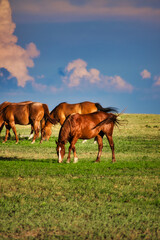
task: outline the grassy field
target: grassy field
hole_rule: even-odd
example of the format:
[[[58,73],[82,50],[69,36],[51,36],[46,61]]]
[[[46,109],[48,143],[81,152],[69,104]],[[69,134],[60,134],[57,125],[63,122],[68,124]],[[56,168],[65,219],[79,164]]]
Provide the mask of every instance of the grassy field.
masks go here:
[[[12,138],[2,145],[4,137],[5,131],[1,132],[0,145],[0,239],[66,239],[70,240],[87,239],[93,239],[97,240],[102,239],[137,239],[160,239],[160,199],[159,195],[160,179],[160,115],[124,114],[120,119],[125,120],[124,125],[114,129],[115,154],[117,162],[113,164],[111,162],[111,152],[106,138],[103,139],[104,147],[100,163],[94,163],[97,155],[97,146],[92,139],[83,144],[81,140],[77,142],[76,147],[79,160],[78,164],[73,164],[73,158],[71,164],[66,164],[66,155],[63,163],[59,164],[57,160],[55,139],[57,139],[60,126],[56,125],[53,129],[52,136],[48,142],[39,143],[39,138],[34,145],[25,136],[30,134],[30,126],[17,126],[17,131],[20,136],[20,140],[17,146],[11,130]],[[67,143],[66,150],[69,146]]]

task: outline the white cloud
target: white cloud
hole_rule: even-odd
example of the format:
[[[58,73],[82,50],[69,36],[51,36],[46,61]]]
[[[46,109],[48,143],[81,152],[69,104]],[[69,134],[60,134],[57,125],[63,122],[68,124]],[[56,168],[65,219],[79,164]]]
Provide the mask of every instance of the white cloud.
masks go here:
[[[11,8],[9,3],[8,0],[0,0],[0,68],[5,68],[9,72],[11,76],[9,77],[15,77],[17,80],[18,86],[24,87],[27,81],[34,81],[33,77],[29,75],[27,67],[33,67],[34,63],[32,59],[36,57],[40,54],[36,47],[37,46],[33,43],[29,43],[25,49],[18,45],[17,46],[17,41],[18,41],[17,37],[13,35],[16,25],[13,23],[11,13]]]
[[[86,68],[87,67],[87,63],[84,61],[80,59],[77,59],[68,64],[65,70],[66,71],[66,75],[63,79],[63,81],[67,83],[69,87],[74,87],[80,85],[80,81],[83,80],[84,80],[88,81],[92,83],[96,83],[96,82],[100,81],[99,72],[97,69],[90,69],[88,72]]]
[[[14,11],[22,22],[25,18],[25,15],[31,17],[28,19],[34,20],[43,19],[43,21],[76,21],[97,20],[106,19],[111,17],[122,18],[122,17],[133,18],[156,20],[160,21],[160,8],[157,7],[157,5],[155,6],[154,2],[150,3],[150,5],[145,4],[145,1],[139,4],[138,1],[135,4],[135,0],[131,1],[132,0],[119,1],[99,0],[83,1],[57,0],[39,0],[37,5],[37,0],[26,0],[28,1],[17,0],[17,5],[13,4]]]
[[[41,92],[42,92],[47,89],[47,85],[41,84],[42,83],[37,83],[34,81],[33,80],[32,85],[36,90],[37,90]]]
[[[157,82],[154,83],[155,86],[160,86],[160,76],[157,76],[153,79]]]
[[[87,70],[87,64],[84,60],[80,59],[78,59],[69,63],[65,69],[65,71],[66,75],[62,78],[64,83],[69,87],[77,87],[84,84],[83,83],[84,81],[89,83],[90,84],[96,84],[94,85],[101,87],[99,88],[104,88],[108,90],[114,90],[131,92],[133,90],[133,86],[127,82],[119,76],[113,76],[115,77],[109,76],[105,76],[101,74],[100,75],[100,71],[94,68]]]
[[[151,78],[151,74],[148,70],[144,69],[140,74],[141,75],[143,79],[150,78]]]
[[[109,89],[121,91],[132,92],[133,88],[133,86],[132,85],[128,83],[123,79],[119,76],[103,76],[102,80],[103,79],[104,86],[105,86]]]

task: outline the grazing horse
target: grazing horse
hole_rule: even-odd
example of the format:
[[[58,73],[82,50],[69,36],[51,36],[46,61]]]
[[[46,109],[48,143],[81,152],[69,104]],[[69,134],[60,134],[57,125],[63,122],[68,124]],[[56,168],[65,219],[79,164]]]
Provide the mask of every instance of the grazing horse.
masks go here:
[[[31,124],[32,127],[35,133],[33,138],[32,143],[34,143],[39,134],[40,124],[41,121],[44,117],[45,121],[48,120],[54,124],[55,124],[55,121],[50,117],[49,112],[48,105],[37,102],[30,102],[32,103],[15,104],[11,104],[2,109],[0,113],[0,127],[2,126],[3,122],[5,122],[7,130],[4,142],[8,141],[7,140],[10,128],[12,128],[13,131],[15,135],[16,141],[17,144],[19,140],[17,134],[15,124],[26,125]]]
[[[50,113],[50,116],[51,118],[56,120],[56,123],[60,123],[62,127],[62,125],[67,117],[71,114],[73,113],[86,114],[98,111],[111,112],[117,112],[116,108],[103,108],[99,103],[95,103],[86,101],[84,102],[79,103],[75,104],[69,104],[65,102],[61,103],[54,108]],[[52,125],[53,124],[48,121],[46,121],[46,123],[42,130],[42,140],[49,140],[50,137],[52,132],[51,129]]]
[[[6,101],[1,104],[0,105],[0,112],[6,107],[9,105],[14,104],[21,104],[32,103],[32,101],[25,101],[17,103],[14,103]],[[2,130],[5,125],[5,121],[4,121],[0,128],[0,134]],[[31,131],[29,139],[33,137],[33,130],[31,126]],[[10,131],[8,134],[9,138],[10,136]]]
[[[75,164],[78,160],[76,153],[75,145],[78,139],[89,139],[97,137],[98,147],[98,153],[97,157],[96,162],[99,162],[102,153],[103,143],[103,137],[105,134],[109,142],[111,150],[112,150],[112,162],[116,161],[115,157],[114,148],[114,143],[112,138],[113,130],[115,124],[119,125],[119,120],[116,118],[119,116],[112,113],[108,113],[100,111],[96,112],[88,114],[78,114],[78,113],[70,115],[65,121],[60,130],[56,149],[59,163],[61,163],[65,154],[65,145],[68,141],[70,143],[68,155],[67,159],[67,163],[71,162],[70,161],[70,157],[71,151],[72,149],[74,156],[74,162]]]

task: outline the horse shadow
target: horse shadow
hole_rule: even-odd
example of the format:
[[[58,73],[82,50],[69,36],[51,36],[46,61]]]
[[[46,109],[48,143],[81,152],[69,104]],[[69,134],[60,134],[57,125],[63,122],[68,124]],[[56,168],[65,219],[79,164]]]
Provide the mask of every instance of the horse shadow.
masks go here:
[[[25,158],[11,157],[2,157],[1,155],[0,160],[1,161],[7,161],[5,162],[9,161],[8,162],[15,161],[19,162],[17,161],[22,162],[35,162],[33,163],[37,162],[37,163],[39,162],[44,163],[48,162],[49,163],[58,163],[58,160],[56,159],[29,159]]]

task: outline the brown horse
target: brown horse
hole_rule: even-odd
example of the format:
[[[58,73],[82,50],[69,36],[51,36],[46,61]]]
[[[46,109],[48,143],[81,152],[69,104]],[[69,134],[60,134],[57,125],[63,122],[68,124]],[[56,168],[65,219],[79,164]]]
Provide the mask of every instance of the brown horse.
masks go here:
[[[113,130],[115,124],[119,124],[119,120],[116,118],[119,116],[112,113],[108,113],[100,111],[88,114],[78,114],[78,113],[70,115],[65,121],[60,130],[56,149],[59,163],[61,163],[65,154],[65,144],[69,141],[70,145],[67,159],[67,163],[71,162],[70,161],[70,157],[71,151],[72,149],[74,156],[74,162],[75,164],[78,160],[76,153],[75,145],[78,139],[89,139],[97,137],[98,147],[98,153],[97,157],[96,162],[99,162],[102,153],[103,143],[103,136],[106,135],[110,145],[110,147],[112,151],[112,162],[115,162],[114,143],[112,138]]]
[[[15,124],[26,125],[31,124],[35,134],[34,135],[32,143],[34,143],[39,134],[40,124],[41,121],[44,117],[45,121],[48,120],[54,124],[55,124],[55,120],[51,119],[49,112],[48,105],[37,102],[30,102],[32,103],[14,104],[10,104],[1,110],[0,115],[0,127],[2,126],[4,122],[5,122],[7,130],[4,142],[8,141],[7,140],[10,129],[12,128],[13,131],[15,135],[16,141],[17,144],[19,140],[17,134]]]
[[[32,103],[32,101],[25,101],[17,103],[15,103],[6,101],[1,104],[0,105],[0,112],[6,107],[9,105],[15,104],[13,105],[18,104],[22,104],[20,105],[28,103]],[[31,125],[31,132],[29,138],[29,139],[33,137],[33,129]],[[0,128],[0,134],[2,130],[5,125],[5,120]],[[8,136],[9,138],[11,136],[9,131]],[[7,127],[6,130],[7,132]]]
[[[75,104],[69,104],[65,102],[61,103],[58,105],[51,111],[50,116],[51,118],[56,120],[56,123],[60,123],[62,127],[62,125],[67,117],[71,114],[73,113],[86,114],[98,111],[112,112],[116,112],[118,111],[114,108],[103,108],[99,103],[95,103],[86,101],[84,102],[83,102]],[[46,123],[43,129],[42,130],[42,140],[49,140],[50,137],[52,132],[51,129],[52,125],[53,124],[48,121],[46,121]]]

